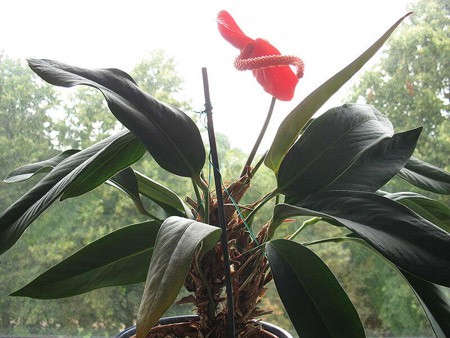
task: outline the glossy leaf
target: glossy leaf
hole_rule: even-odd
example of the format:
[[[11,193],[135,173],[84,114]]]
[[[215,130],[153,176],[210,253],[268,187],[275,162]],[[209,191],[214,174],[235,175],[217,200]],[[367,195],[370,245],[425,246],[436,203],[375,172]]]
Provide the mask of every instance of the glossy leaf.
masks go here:
[[[119,157],[124,144],[135,141],[134,135],[129,132],[124,130],[98,143],[67,158],[57,165],[53,170],[6,210],[3,213],[0,217],[0,253],[2,253],[11,247],[18,239],[32,222],[57,199],[62,195],[68,185],[92,165],[96,167],[99,159],[118,156]],[[126,166],[131,164],[120,163]]]
[[[129,140],[116,144],[114,151],[114,156],[109,152],[106,151],[98,154],[95,160],[91,161],[90,165],[83,170],[80,174],[67,185],[61,198],[61,200],[81,195],[94,189],[105,182],[114,175],[131,164],[139,160],[145,154],[145,149],[140,141],[134,137],[130,137]]]
[[[413,157],[409,160],[404,169],[399,172],[400,177],[410,183],[422,189],[436,193],[446,195],[450,194],[450,174],[447,172],[428,163]]]
[[[384,256],[400,268],[419,277],[434,283],[450,287],[450,234],[420,216],[408,208],[399,203],[375,194],[363,192],[349,191],[327,191],[312,195],[297,205],[280,204],[275,207],[273,229],[284,219],[295,216],[318,216],[330,221],[330,223],[339,223],[355,233]]]
[[[426,197],[419,194],[408,192],[402,192],[398,193],[386,194],[384,196],[391,199],[396,201],[406,206],[415,212],[439,227],[448,232],[450,232],[450,208],[444,204],[440,202]]]
[[[419,128],[404,132],[395,134],[390,138],[383,138],[367,149],[358,157],[356,161],[349,166],[339,177],[325,188],[325,190],[350,190],[374,192],[381,188],[401,170],[412,154],[416,146],[422,128]]]
[[[137,338],[143,338],[164,313],[173,303],[182,287],[189,268],[193,258],[196,253],[211,249],[217,242],[220,236],[221,230],[217,227],[184,218],[174,216],[165,220],[161,227],[157,237],[155,247],[149,269],[137,321]]]
[[[12,183],[24,181],[38,174],[43,173],[47,173],[51,171],[55,166],[68,157],[80,151],[76,149],[71,149],[63,152],[52,158],[42,161],[25,165],[18,168],[9,173],[4,180],[5,183]]]
[[[118,189],[130,197],[133,202],[138,210],[142,214],[147,214],[139,193],[138,185],[136,177],[134,171],[131,167],[128,167],[118,173],[109,179],[106,183]]]
[[[436,285],[416,277],[406,272],[401,271],[413,290],[422,306],[423,307],[428,318],[431,326],[437,338],[445,338],[450,337],[450,302],[440,289]]]
[[[168,188],[157,182],[153,180],[139,172],[135,172],[138,184],[139,192],[143,195],[147,197],[156,203],[166,211],[170,215],[177,215],[180,211],[187,218],[193,219],[194,217],[188,206],[184,202],[178,195]]]
[[[364,330],[357,313],[349,298],[333,274],[322,260],[314,253],[303,245],[288,240],[278,239],[267,243],[266,247],[267,255],[277,290],[291,321],[300,337],[356,337],[365,337]]]
[[[46,299],[62,298],[76,295],[107,286],[125,285],[143,282],[145,279],[159,226],[157,222],[152,221],[127,226],[113,232],[89,244],[65,259],[39,276],[32,282],[12,294],[14,296],[25,296],[33,298]]]
[[[354,61],[332,77],[315,90],[309,95],[298,105],[294,109],[283,121],[279,127],[274,140],[265,159],[265,164],[276,174],[277,174],[282,161],[289,149],[297,139],[303,127],[308,121],[328,99],[352,77],[382,46],[397,27],[409,13],[400,19],[379,39]]]
[[[282,162],[277,176],[278,190],[285,195],[287,203],[294,203],[310,194],[318,191],[330,185],[348,170],[364,153],[377,144],[384,138],[390,138],[393,134],[393,129],[389,120],[370,105],[347,104],[342,106],[331,109],[313,121],[286,155]],[[407,151],[407,158],[402,161],[401,165],[388,179],[392,177],[403,165],[411,154],[411,151]],[[367,165],[378,164],[378,159],[363,164]],[[362,175],[361,179],[370,179]],[[412,149],[416,145],[414,141]]]
[[[44,80],[52,84],[65,87],[71,87],[77,85],[87,85],[99,89],[105,97],[111,111],[119,121],[127,127],[144,145],[159,165],[163,168],[177,175],[198,178],[205,161],[205,152],[200,133],[194,122],[183,112],[159,101],[140,90],[129,75],[117,69],[106,69],[90,70],[73,66],[50,60],[43,60],[33,59],[28,61],[31,68]]]

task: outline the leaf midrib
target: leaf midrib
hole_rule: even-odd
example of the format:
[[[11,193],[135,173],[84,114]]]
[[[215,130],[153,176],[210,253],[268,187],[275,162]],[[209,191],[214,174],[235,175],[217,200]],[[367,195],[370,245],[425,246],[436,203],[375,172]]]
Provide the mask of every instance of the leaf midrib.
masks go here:
[[[323,316],[320,311],[316,301],[315,301],[314,297],[311,297],[311,293],[310,293],[308,288],[306,288],[304,283],[302,279],[300,278],[296,272],[294,272],[294,274],[303,287],[309,298],[313,304],[317,312],[322,320],[322,322],[327,329],[327,330],[330,334],[331,337],[333,332],[327,324]],[[292,271],[296,271],[297,270],[293,269],[292,265],[289,260],[286,259],[286,255],[285,255],[281,252],[277,250],[280,255],[282,256],[286,263]]]
[[[81,277],[85,275],[88,275],[96,271],[96,270],[100,270],[108,267],[118,263],[120,262],[153,250],[154,246],[153,244],[153,246],[144,250],[141,250],[134,253],[133,254],[122,257],[113,261],[109,261],[107,264],[99,265],[89,269],[89,270],[82,273],[78,273],[69,275],[64,278],[57,281],[51,282],[50,284],[46,283],[45,285],[41,283],[37,283],[37,287],[42,286],[50,287],[50,286],[54,285],[58,285],[59,283],[63,283],[67,281],[76,277]]]
[[[365,123],[368,121],[373,120],[371,117],[367,117],[356,124],[350,128],[327,147],[325,147],[322,151],[318,153],[316,157],[305,166],[300,170],[289,180],[281,187],[277,188],[282,191],[285,187],[290,185],[300,176],[314,164],[316,164],[323,155],[328,152],[346,136],[356,128]]]

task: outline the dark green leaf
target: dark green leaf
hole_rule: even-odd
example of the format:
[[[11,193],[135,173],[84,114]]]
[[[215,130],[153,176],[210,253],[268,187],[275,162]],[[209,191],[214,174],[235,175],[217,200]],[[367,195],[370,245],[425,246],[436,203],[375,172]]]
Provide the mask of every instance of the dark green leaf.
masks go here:
[[[200,133],[194,122],[184,113],[178,109],[169,106],[157,100],[139,89],[132,78],[127,74],[117,69],[105,69],[91,70],[75,67],[54,61],[33,59],[28,61],[31,68],[46,81],[52,84],[65,87],[71,87],[77,85],[87,85],[99,89],[105,97],[112,112],[144,145],[160,166],[172,173],[197,179],[205,161],[205,152]]]
[[[352,77],[382,46],[396,28],[409,13],[400,19],[379,39],[354,61],[342,70],[336,74],[311,93],[298,105],[294,109],[283,121],[278,129],[277,133],[266,157],[265,164],[276,174],[277,174],[283,158],[299,136],[302,129],[308,121],[328,99]]]
[[[80,151],[76,149],[71,149],[65,151],[50,159],[22,166],[12,171],[4,180],[5,183],[12,183],[24,181],[32,177],[37,174],[50,172],[55,166],[68,157]]]
[[[337,179],[365,152],[384,138],[390,138],[393,134],[393,128],[388,119],[371,106],[355,104],[351,104],[331,109],[313,121],[283,159],[277,176],[278,190],[285,195],[287,203],[294,203],[308,195],[318,191],[333,183]]]
[[[365,337],[364,330],[357,313],[349,298],[333,274],[322,260],[310,250],[300,244],[287,240],[280,239],[269,242],[266,246],[267,254],[276,287],[292,323],[300,337],[309,337],[313,338],[320,337]]]
[[[446,338],[450,337],[450,303],[447,298],[437,286],[414,276],[404,271],[401,271],[413,290],[420,302],[430,322],[432,328],[437,338]]]
[[[145,222],[124,227],[109,234],[89,244],[77,252],[62,261],[39,276],[32,282],[12,294],[14,296],[25,296],[33,298],[48,299],[67,297],[87,292],[91,290],[108,286],[125,285],[143,282],[145,279],[159,226],[157,222]]]
[[[444,230],[450,233],[450,208],[444,204],[440,202],[426,197],[419,194],[407,192],[399,192],[401,193],[385,194],[384,196],[391,199],[396,201],[406,206],[434,224],[438,226]]]
[[[113,153],[106,151],[99,153],[95,160],[91,161],[89,165],[74,179],[67,185],[61,198],[61,200],[81,195],[94,189],[105,182],[111,177],[121,170],[138,161],[145,154],[145,149],[140,141],[133,137],[129,138],[131,139],[116,145]]]
[[[217,227],[187,219],[173,216],[165,220],[161,227],[157,237],[156,242],[145,285],[144,293],[138,315],[137,324],[137,338],[144,338],[150,329],[173,303],[182,287],[192,260],[196,252],[200,249],[202,252],[211,249],[217,242],[220,236],[221,230]]]
[[[134,135],[127,131],[122,131],[67,158],[61,162],[46,176],[37,184],[5,211],[0,217],[0,253],[2,253],[10,248],[18,239],[32,222],[46,209],[63,194],[67,186],[85,170],[89,170],[89,166],[92,164],[97,167],[97,159],[118,156],[123,149],[123,145],[135,140]]]
[[[441,169],[419,159],[412,157],[398,175],[403,179],[412,184],[422,189],[436,193],[446,195],[450,194],[450,174]]]
[[[139,192],[143,195],[147,197],[156,203],[161,207],[170,215],[176,215],[181,212],[183,214],[188,218],[195,218],[189,208],[178,195],[168,188],[155,181],[144,175],[138,172],[135,172],[139,188]]]
[[[390,138],[385,138],[380,140],[370,147],[359,156],[357,160],[348,167],[346,171],[333,182],[324,189],[329,190],[350,190],[374,192],[381,188],[401,170],[412,154],[414,150],[422,128],[412,130],[395,134]]]
[[[117,188],[131,198],[131,199],[140,213],[145,215],[147,213],[141,199],[139,192],[138,185],[134,170],[130,167],[129,167],[119,172],[108,180],[106,183]]]
[[[329,223],[338,222],[355,233],[388,259],[400,268],[421,278],[445,286],[450,286],[450,234],[420,216],[401,204],[378,195],[364,192],[348,191],[327,191],[314,194],[295,206],[284,204],[276,206],[274,213],[274,222],[272,227],[276,227],[284,218],[303,215],[312,216],[317,216],[333,220]]]

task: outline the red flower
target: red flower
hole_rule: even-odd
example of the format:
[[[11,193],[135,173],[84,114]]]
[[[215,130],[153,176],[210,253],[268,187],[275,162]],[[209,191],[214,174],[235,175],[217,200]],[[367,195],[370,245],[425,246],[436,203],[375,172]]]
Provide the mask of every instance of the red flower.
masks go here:
[[[304,65],[300,58],[293,56],[284,56],[273,46],[265,40],[259,38],[255,40],[244,34],[235,21],[227,11],[221,11],[218,15],[218,25],[219,31],[223,37],[235,47],[241,50],[241,54],[235,59],[235,67],[239,70],[251,70],[259,83],[263,86],[264,90],[276,98],[280,100],[288,101],[292,99],[299,78],[303,77]],[[293,65],[298,69],[295,75],[289,65]]]

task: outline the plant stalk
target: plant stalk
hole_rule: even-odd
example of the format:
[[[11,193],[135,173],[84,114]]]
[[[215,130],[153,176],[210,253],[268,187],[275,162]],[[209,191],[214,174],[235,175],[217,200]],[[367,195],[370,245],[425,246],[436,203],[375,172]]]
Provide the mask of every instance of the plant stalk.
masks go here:
[[[222,190],[222,181],[219,166],[218,156],[212,116],[212,107],[210,99],[208,76],[206,68],[202,68],[203,81],[205,101],[205,109],[207,117],[207,128],[209,139],[212,164],[213,164],[213,173],[217,198],[218,210],[218,215],[219,225],[222,230],[221,239],[221,243],[224,260],[224,269],[227,299],[227,305],[228,309],[227,314],[227,337],[231,338],[235,338],[234,308],[233,293],[230,265],[230,261],[228,249],[227,226],[225,220],[224,204]]]
[[[271,104],[262,128],[255,143],[251,152],[245,164],[240,176],[241,177],[245,174],[247,170],[246,168],[250,166],[255,156],[260,144],[267,129],[267,128],[272,116],[276,100],[276,98],[272,96]]]
[[[289,240],[293,240],[300,232],[304,230],[304,228],[308,226],[316,223],[320,221],[322,219],[319,217],[314,217],[312,218],[307,220],[303,222],[301,226],[292,234],[288,237]]]

